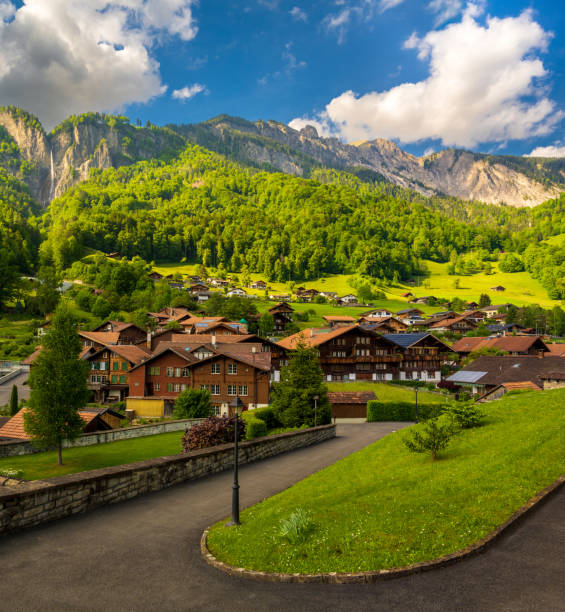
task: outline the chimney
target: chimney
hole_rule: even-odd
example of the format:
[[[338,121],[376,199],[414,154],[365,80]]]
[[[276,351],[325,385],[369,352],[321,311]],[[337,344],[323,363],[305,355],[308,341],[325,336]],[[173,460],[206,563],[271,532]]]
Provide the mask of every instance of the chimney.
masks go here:
[[[147,348],[150,352],[152,349],[152,332],[150,331],[147,332],[146,345]]]

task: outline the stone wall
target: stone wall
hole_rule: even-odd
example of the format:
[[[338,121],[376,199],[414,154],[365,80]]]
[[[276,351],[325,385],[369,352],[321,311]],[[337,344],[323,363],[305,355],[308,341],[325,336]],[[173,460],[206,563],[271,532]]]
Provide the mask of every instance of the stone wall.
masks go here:
[[[65,448],[94,445],[128,439],[178,431],[183,431],[202,421],[204,419],[185,419],[181,420],[173,420],[156,423],[128,427],[106,431],[82,434],[73,442],[64,442],[63,447]],[[5,457],[32,454],[43,451],[32,446],[30,441],[15,440],[13,441],[0,441],[0,458]]]
[[[233,443],[169,457],[162,457],[144,461],[26,483],[13,487],[0,487],[0,535],[89,510],[106,504],[119,502],[174,485],[228,469],[233,467]],[[331,424],[257,439],[240,443],[239,462],[243,464],[262,459],[327,440],[336,436],[335,425]]]

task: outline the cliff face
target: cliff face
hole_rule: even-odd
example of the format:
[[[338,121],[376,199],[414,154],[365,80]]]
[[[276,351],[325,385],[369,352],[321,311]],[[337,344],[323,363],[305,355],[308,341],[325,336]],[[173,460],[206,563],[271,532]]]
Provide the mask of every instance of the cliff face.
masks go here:
[[[521,160],[502,156],[494,157],[464,151],[449,149],[426,157],[418,158],[405,152],[391,141],[380,139],[347,145],[334,138],[319,138],[315,127],[308,126],[299,131],[274,121],[258,121],[254,123],[224,116],[197,126],[187,126],[184,131],[188,139],[228,155],[236,153],[238,159],[262,166],[265,162],[281,171],[301,175],[306,174],[308,167],[317,164],[341,169],[364,167],[377,172],[394,184],[415,190],[425,195],[444,194],[467,200],[474,199],[493,204],[505,204],[517,207],[534,206],[556,196],[564,190],[565,174],[552,172],[551,180],[538,180],[515,168]]]
[[[27,184],[33,197],[45,206],[54,198],[63,194],[66,190],[79,182],[87,179],[91,168],[106,169],[130,164],[140,160],[177,155],[185,146],[184,139],[169,130],[158,128],[136,128],[123,121],[115,120],[103,115],[93,115],[73,121],[68,120],[59,126],[49,135],[45,133],[36,119],[18,110],[6,109],[0,111],[0,124],[19,149],[19,160],[28,164],[11,163],[6,169]]]

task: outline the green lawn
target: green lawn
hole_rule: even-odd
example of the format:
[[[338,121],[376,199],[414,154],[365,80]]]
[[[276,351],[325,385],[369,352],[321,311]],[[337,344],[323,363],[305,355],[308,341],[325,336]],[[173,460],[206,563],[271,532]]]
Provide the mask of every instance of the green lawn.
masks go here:
[[[344,383],[333,382],[327,383],[328,391],[338,392],[339,391],[374,391],[379,401],[387,402],[415,402],[415,391],[411,388],[397,385],[367,381],[355,381]],[[437,393],[432,393],[419,388],[418,395],[418,403],[442,403],[446,401],[445,397]]]
[[[35,480],[139,461],[157,457],[177,454],[181,452],[181,439],[184,432],[180,431],[86,447],[63,449],[63,465],[58,467],[56,451],[52,451],[17,457],[11,457],[0,459],[0,469],[14,469],[22,471],[22,479]]]
[[[482,406],[488,415],[485,426],[459,434],[437,462],[432,462],[427,456],[408,453],[402,442],[405,431],[395,433],[311,476],[282,492],[242,512],[240,527],[227,529],[221,521],[211,530],[208,542],[212,553],[225,562],[238,566],[260,570],[303,573],[327,571],[363,571],[397,567],[432,559],[461,549],[484,536],[506,520],[520,507],[564,472],[565,390],[509,394],[504,399]],[[291,544],[280,535],[281,521],[288,519],[300,507],[312,518],[313,530],[303,543]]]

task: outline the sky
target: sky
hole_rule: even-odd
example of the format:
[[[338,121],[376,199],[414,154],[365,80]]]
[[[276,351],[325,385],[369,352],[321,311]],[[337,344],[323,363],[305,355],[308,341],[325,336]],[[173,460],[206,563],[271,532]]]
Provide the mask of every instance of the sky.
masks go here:
[[[69,115],[90,111],[118,112],[159,125],[199,122],[224,113],[250,119],[275,119],[297,129],[309,124],[316,127],[320,135],[337,137],[346,142],[387,138],[417,156],[452,147],[499,154],[565,156],[565,13],[562,0],[287,0],[0,0],[0,105],[13,104],[34,113],[49,130]]]

